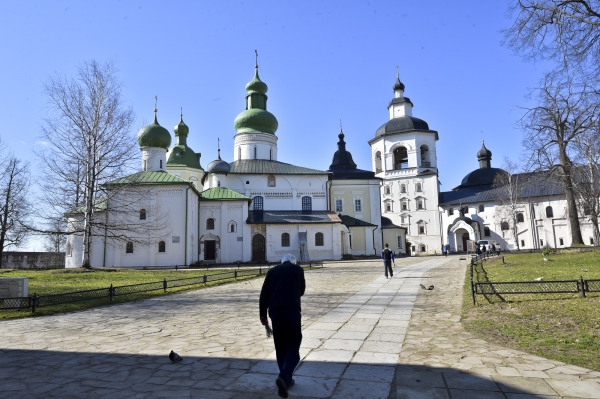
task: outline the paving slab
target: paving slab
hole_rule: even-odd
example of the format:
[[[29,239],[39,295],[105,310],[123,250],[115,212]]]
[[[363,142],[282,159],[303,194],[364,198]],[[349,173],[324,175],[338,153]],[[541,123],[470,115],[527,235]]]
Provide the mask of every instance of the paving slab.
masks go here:
[[[520,399],[547,398],[578,399],[600,399],[600,373],[499,346],[471,336],[460,324],[466,262],[459,262],[458,257],[418,257],[397,259],[394,278],[385,279],[379,260],[329,263],[324,269],[306,271],[307,291],[303,300],[303,340],[300,363],[295,373],[296,385],[290,389],[290,397],[323,398],[449,399],[490,398]],[[241,397],[250,399],[278,397],[274,381],[278,373],[272,339],[267,339],[258,319],[258,297],[263,280],[256,279],[227,285],[67,314],[0,322],[0,394],[17,394],[30,398],[206,398],[224,399]],[[177,351],[185,360],[173,364],[166,358],[171,349]],[[419,284],[436,286],[433,290],[422,290]],[[13,376],[27,374],[29,378],[16,380]]]

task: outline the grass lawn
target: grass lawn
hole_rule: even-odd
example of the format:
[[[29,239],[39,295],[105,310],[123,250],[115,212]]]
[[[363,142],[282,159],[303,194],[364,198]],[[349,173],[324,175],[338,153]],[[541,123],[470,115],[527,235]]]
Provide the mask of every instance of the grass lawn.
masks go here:
[[[586,293],[587,297],[582,299],[579,294],[533,294],[476,296],[477,306],[472,306],[469,283],[469,272],[467,268],[463,306],[463,323],[468,330],[485,340],[541,356],[600,371],[600,293]],[[500,258],[491,258],[479,264],[474,275],[475,282],[492,281],[531,281],[542,276],[544,281],[555,280],[577,280],[581,275],[585,279],[600,279],[600,252],[569,252],[565,252],[547,256],[548,261],[544,261],[541,253],[505,255],[505,265]]]
[[[89,269],[62,269],[43,271],[36,271],[0,269],[0,277],[28,277],[28,291],[30,295],[52,294],[109,287],[110,285],[117,286],[160,281],[164,279],[171,280],[229,272],[233,271],[228,269],[172,271],[174,270],[140,270],[105,268]],[[105,306],[110,304],[108,298],[104,299],[85,301],[69,304],[37,308],[35,313],[31,313],[31,308],[17,311],[7,310],[0,310],[0,320],[53,314],[87,309],[99,306]],[[166,294],[161,290],[114,297],[112,304],[164,295]],[[195,285],[177,288],[168,288],[167,294],[178,292],[203,288],[205,285]],[[207,282],[206,286],[213,286],[235,281],[234,279]],[[253,278],[244,276],[237,279],[239,280]]]

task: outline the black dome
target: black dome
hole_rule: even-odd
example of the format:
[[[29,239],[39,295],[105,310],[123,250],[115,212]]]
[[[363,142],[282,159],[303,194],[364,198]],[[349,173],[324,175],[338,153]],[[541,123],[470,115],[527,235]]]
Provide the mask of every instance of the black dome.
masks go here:
[[[410,116],[403,116],[401,117],[392,119],[387,122],[377,129],[376,133],[376,137],[382,136],[388,134],[400,133],[400,132],[416,130],[429,130],[429,126],[424,120]]]
[[[461,187],[469,186],[490,185],[494,183],[497,178],[501,178],[503,175],[507,175],[507,172],[502,169],[498,168],[493,168],[483,168],[477,169],[471,172],[464,177],[461,183]]]

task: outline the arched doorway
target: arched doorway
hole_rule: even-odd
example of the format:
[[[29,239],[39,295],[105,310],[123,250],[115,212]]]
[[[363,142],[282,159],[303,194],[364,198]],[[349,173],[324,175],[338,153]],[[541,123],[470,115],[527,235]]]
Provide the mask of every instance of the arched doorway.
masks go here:
[[[252,240],[252,261],[264,261],[265,259],[266,246],[265,243],[265,237],[260,234],[256,234]]]

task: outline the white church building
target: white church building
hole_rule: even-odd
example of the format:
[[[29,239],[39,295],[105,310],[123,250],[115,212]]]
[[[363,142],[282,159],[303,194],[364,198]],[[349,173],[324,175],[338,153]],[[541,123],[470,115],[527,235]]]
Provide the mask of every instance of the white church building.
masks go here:
[[[424,120],[414,117],[412,100],[404,96],[405,86],[397,75],[393,90],[394,96],[388,104],[389,118],[369,141],[372,159],[371,170],[358,169],[346,147],[345,136],[342,131],[329,170],[319,170],[278,161],[278,120],[267,109],[267,86],[259,77],[257,64],[254,77],[246,86],[245,109],[235,119],[233,161],[227,162],[219,156],[203,170],[199,156],[187,144],[189,129],[182,118],[174,128],[176,144],[171,148],[171,133],[158,123],[156,111],[154,121],[138,133],[142,165],[141,171],[106,184],[107,193],[117,192],[97,205],[94,217],[106,221],[106,225],[123,226],[122,231],[96,229],[91,239],[90,264],[94,267],[132,267],[268,261],[278,262],[284,254],[291,253],[301,261],[350,259],[356,256],[378,256],[386,242],[396,254],[419,255],[439,255],[444,244],[453,252],[467,251],[467,241],[494,240],[501,249],[538,249],[544,247],[565,247],[571,245],[564,191],[559,185],[541,184],[536,174],[528,175],[516,218],[506,218],[496,178],[506,172],[491,166],[491,152],[483,145],[477,156],[480,166],[465,177],[459,186],[448,192],[441,192],[437,165],[436,146],[439,136]],[[79,234],[68,235],[65,267],[81,267],[83,254],[83,237]],[[585,244],[595,245],[591,225],[582,207],[580,218]],[[73,231],[83,218],[80,211],[67,214],[69,228]]]

